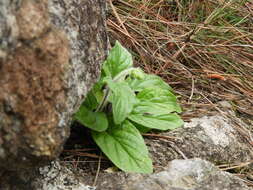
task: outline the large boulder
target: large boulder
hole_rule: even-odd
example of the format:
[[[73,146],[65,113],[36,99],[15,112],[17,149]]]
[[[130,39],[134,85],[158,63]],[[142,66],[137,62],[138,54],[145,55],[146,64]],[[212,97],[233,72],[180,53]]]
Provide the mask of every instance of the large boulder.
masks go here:
[[[99,76],[100,72],[100,64],[105,58],[107,51],[107,39],[105,27],[105,0],[12,0],[1,0],[0,3],[0,168],[11,170],[15,170],[32,166],[36,166],[41,163],[45,163],[57,157],[61,151],[64,143],[69,135],[69,126],[72,114],[75,112],[88,91]]]

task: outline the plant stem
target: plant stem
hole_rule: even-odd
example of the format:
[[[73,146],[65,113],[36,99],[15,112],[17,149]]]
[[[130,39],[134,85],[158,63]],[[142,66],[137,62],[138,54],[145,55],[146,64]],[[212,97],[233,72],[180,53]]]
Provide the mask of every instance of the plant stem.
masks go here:
[[[110,90],[106,84],[106,86],[104,91],[104,95],[103,98],[101,102],[95,111],[95,112],[102,111],[107,104],[108,102],[108,98],[110,94]],[[117,75],[113,78],[113,82],[117,82],[121,80],[121,79],[125,79],[126,76],[132,71],[136,69],[137,68],[132,67],[130,68],[129,68],[125,70],[124,70]]]
[[[107,85],[104,91],[104,95],[102,100],[98,107],[96,108],[95,112],[97,112],[102,111],[107,103],[107,100],[109,96],[109,89]]]
[[[129,69],[124,70],[114,77],[113,82],[117,82],[121,80],[121,79],[125,79],[126,76],[132,71],[137,69],[138,68],[130,67],[132,68],[127,68]]]

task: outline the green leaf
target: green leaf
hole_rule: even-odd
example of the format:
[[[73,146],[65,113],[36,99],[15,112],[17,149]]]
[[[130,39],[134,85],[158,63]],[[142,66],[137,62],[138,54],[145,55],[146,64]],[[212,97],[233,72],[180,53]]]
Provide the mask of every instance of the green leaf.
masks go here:
[[[74,118],[78,121],[83,125],[95,131],[101,132],[106,130],[108,127],[108,121],[106,116],[105,113],[99,112],[93,112],[89,110],[83,105],[79,108],[79,111],[75,114]]]
[[[99,105],[103,99],[104,95],[104,90],[106,83],[106,81],[111,79],[111,77],[106,76],[102,76],[104,77],[101,77],[99,81],[96,83],[94,85],[92,89],[93,94],[95,97],[98,103]]]
[[[100,133],[96,132],[93,132],[92,135],[95,141],[100,148],[104,153],[117,167],[126,172],[150,173],[152,173],[152,162],[149,157],[147,148],[142,137],[137,129],[129,122],[125,121],[120,127],[116,127],[112,126],[105,132]]]
[[[158,76],[155,75],[145,74],[145,77],[142,79],[138,78],[134,78],[128,77],[126,81],[133,90],[138,92],[144,90],[146,88],[154,87],[158,88],[165,89],[172,91],[172,88]]]
[[[132,66],[133,65],[132,56],[125,48],[121,46],[121,44],[117,41],[115,45],[111,50],[107,59],[104,63],[103,66],[103,71],[105,72],[106,76],[110,76],[113,78],[122,71]]]
[[[83,103],[84,106],[91,110],[93,110],[98,106],[98,102],[93,92],[93,90],[91,90],[87,95],[84,102]]]
[[[140,102],[135,105],[133,109],[132,114],[148,114],[157,115],[170,114],[170,113],[175,111],[175,109],[173,105],[169,105],[161,103],[155,103],[149,102],[145,101],[147,102]]]
[[[111,96],[110,94],[109,100],[112,104],[113,116],[115,124],[119,124],[125,120],[128,115],[132,112],[133,107],[136,102],[136,98],[134,93],[130,88],[126,82],[114,82],[111,80],[107,80],[108,84],[109,87],[111,91]]]
[[[92,90],[91,90],[93,95],[94,95],[99,105],[99,102],[100,104],[103,98],[103,87],[105,86],[105,82],[104,80],[105,76],[102,77],[102,74],[101,77],[99,81],[94,84]]]
[[[148,87],[139,92],[137,98],[143,100],[152,100],[156,102],[159,102],[167,100],[176,102],[176,97],[170,90],[157,87]]]
[[[131,122],[136,128],[137,130],[138,128],[139,132],[143,134],[148,132],[152,130],[151,128],[144,127],[144,126],[139,124],[132,121]]]
[[[143,90],[137,94],[137,97],[140,101],[141,102],[139,106],[144,106],[148,109],[146,112],[150,112],[148,110],[153,109],[153,113],[155,114],[155,112],[162,114],[173,112],[175,111],[179,113],[182,111],[180,106],[177,103],[177,99],[175,95],[174,96],[170,90],[153,87],[151,88],[147,88]]]
[[[144,126],[145,127],[155,129],[163,130],[174,129],[182,126],[183,124],[183,122],[181,118],[175,113],[170,114],[154,115],[149,113],[145,113],[141,114],[133,113],[128,116],[128,119],[137,123]]]
[[[146,75],[141,68],[136,68],[130,72],[130,76],[133,78],[140,79],[140,80],[145,78]]]

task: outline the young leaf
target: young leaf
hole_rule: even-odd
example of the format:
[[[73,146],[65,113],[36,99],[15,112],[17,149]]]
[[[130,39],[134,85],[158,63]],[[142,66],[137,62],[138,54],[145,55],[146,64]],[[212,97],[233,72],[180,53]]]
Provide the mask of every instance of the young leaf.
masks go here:
[[[183,122],[180,117],[176,114],[175,113],[171,114],[155,115],[147,113],[142,113],[144,114],[130,114],[128,117],[128,119],[137,123],[144,126],[145,127],[155,129],[163,130],[174,129],[182,126],[183,124]]]
[[[87,95],[84,102],[83,103],[84,106],[91,110],[93,110],[98,106],[98,102],[92,90],[87,94]]]
[[[144,90],[146,88],[154,87],[164,89],[171,90],[172,92],[172,88],[158,76],[154,75],[145,74],[145,77],[142,79],[138,78],[134,78],[128,77],[126,81],[133,90],[138,92]]]
[[[152,162],[148,155],[148,151],[143,139],[139,132],[129,121],[125,121],[120,127],[116,127],[112,126],[110,129],[105,132],[100,133],[96,132],[92,133],[93,138],[100,148],[105,154],[117,167],[126,172],[150,173],[152,173]]]
[[[101,132],[106,130],[108,127],[108,123],[107,118],[105,114],[106,113],[98,112],[93,112],[89,110],[83,105],[79,108],[79,111],[75,114],[74,118],[82,124],[87,127],[95,131]]]
[[[104,82],[105,78],[105,77],[102,73],[101,76],[101,77],[99,81],[94,84],[92,90],[91,90],[96,99],[99,105],[99,102],[100,104],[103,98],[103,88],[105,85],[105,80]]]
[[[111,50],[107,59],[104,63],[103,66],[103,71],[105,72],[106,76],[110,76],[113,78],[122,71],[132,66],[133,65],[132,56],[125,48],[121,46],[121,44],[117,41],[115,45]]]
[[[148,132],[152,130],[151,128],[144,127],[144,126],[139,124],[132,121],[128,121],[131,122],[136,128],[137,129],[138,129],[140,133],[144,133],[143,134]]]
[[[148,108],[149,106],[151,110],[154,106],[162,110],[159,110],[163,112],[162,108],[163,109],[165,109],[164,111],[168,110],[163,114],[173,112],[175,111],[179,113],[182,111],[180,107],[177,103],[177,101],[176,96],[172,94],[172,92],[166,89],[156,88],[157,87],[153,87],[151,88],[147,88],[143,90],[137,94],[137,98],[144,104],[145,102],[145,106]],[[155,109],[153,112],[154,113]]]
[[[115,124],[119,124],[124,121],[129,114],[130,114],[136,101],[136,98],[134,93],[127,84],[126,82],[114,82],[111,80],[107,80],[108,85],[111,91],[111,96],[110,94],[109,100],[112,104],[113,116]]]
[[[138,93],[138,99],[145,100],[155,100],[155,102],[157,98],[158,101],[157,102],[160,102],[166,100],[172,101],[176,102],[176,97],[170,90],[161,88],[159,87],[147,87]]]
[[[130,76],[133,78],[140,79],[140,80],[145,78],[146,74],[144,73],[142,69],[137,67],[138,68],[136,68],[130,72]]]
[[[170,104],[156,103],[146,101],[144,102],[140,102],[136,104],[135,105],[133,109],[132,114],[149,114],[156,115],[171,114],[169,113],[174,112],[176,107],[174,105]]]

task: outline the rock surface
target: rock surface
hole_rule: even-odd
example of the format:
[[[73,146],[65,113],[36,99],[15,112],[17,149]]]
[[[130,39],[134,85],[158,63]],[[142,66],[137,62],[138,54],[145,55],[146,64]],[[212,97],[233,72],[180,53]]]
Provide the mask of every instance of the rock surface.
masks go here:
[[[124,190],[136,189],[157,190],[161,189],[176,190],[223,190],[227,189],[231,190],[248,189],[239,179],[231,176],[230,174],[218,171],[218,169],[208,162],[203,160],[207,160],[216,165],[225,164],[240,164],[253,159],[252,146],[239,131],[240,128],[234,123],[234,120],[219,114],[216,115],[193,119],[190,123],[186,123],[184,127],[174,131],[157,134],[159,136],[147,137],[145,140],[149,147],[150,153],[152,157],[156,174],[152,175],[128,174],[120,172],[110,173],[103,171],[100,172],[97,184],[97,190],[111,190],[115,189]],[[86,176],[85,181],[90,185],[93,183],[94,177]],[[157,176],[164,176],[167,182],[159,181]],[[184,179],[189,180],[189,185],[187,189],[183,183]],[[252,163],[243,168],[252,171]],[[200,171],[205,171],[202,175],[206,174],[207,179],[201,177]],[[170,186],[177,183],[182,184],[182,186]],[[195,158],[201,158],[202,160],[190,160]],[[171,161],[176,159],[186,159],[179,161]],[[238,119],[241,126],[245,124]],[[161,185],[165,182],[165,186]]]
[[[85,95],[92,85],[98,78],[100,71],[100,65],[105,58],[107,51],[107,40],[105,26],[105,0],[43,0],[39,1],[35,0],[2,0],[0,3],[0,168],[4,168],[10,170],[14,170],[31,166],[35,166],[40,163],[47,162],[57,157],[61,151],[63,145],[69,134],[69,125],[72,114],[77,109]]]
[[[85,184],[81,179],[80,176],[75,175],[75,174],[66,167],[60,165],[60,163],[56,161],[57,162],[52,162],[50,165],[43,167],[39,169],[39,177],[34,180],[31,185],[32,189],[43,190],[91,190],[96,189],[86,185]]]
[[[162,138],[152,138],[146,139],[146,143],[149,145],[149,149],[154,161],[154,165],[161,168],[167,164],[170,161],[174,159],[200,158],[219,164],[223,163],[226,164],[237,163],[249,161],[253,159],[253,151],[252,146],[242,134],[241,129],[245,124],[239,120],[241,126],[239,126],[234,121],[234,119],[218,114],[213,116],[207,116],[200,118],[193,119],[182,128],[169,132],[159,134]]]
[[[97,168],[97,162],[92,172],[82,171],[81,167],[79,170],[68,165],[61,165],[57,162],[53,162],[49,165],[28,173],[24,170],[20,173],[0,173],[0,180],[5,183],[0,184],[0,189],[8,190],[17,189],[21,190],[25,189],[38,190],[51,189],[56,190],[69,189],[78,190],[81,188],[89,190],[93,189],[100,190],[137,190],[141,189],[146,190],[224,190],[253,190],[244,184],[242,180],[226,172],[220,171],[213,163],[217,165],[222,163],[229,164],[240,164],[241,162],[248,161],[253,159],[251,147],[238,130],[238,127],[229,118],[219,115],[209,116],[194,119],[182,128],[176,131],[159,134],[160,138],[152,139],[154,138],[145,139],[148,143],[154,163],[155,173],[150,175],[132,174],[121,172],[114,172],[110,173],[101,169],[98,176],[96,186],[92,187],[95,178],[94,173]],[[244,165],[244,169],[252,170],[252,164]],[[240,122],[242,126],[245,123]],[[180,159],[185,157],[185,160]]]
[[[89,186],[83,177],[81,171],[72,171],[67,167],[63,165],[60,165],[58,161],[53,162],[49,165],[34,172],[34,177],[28,179],[24,172],[22,177],[18,180],[13,178],[8,180],[13,180],[17,183],[10,186],[0,186],[0,189],[9,190],[15,189],[54,190],[253,190],[253,189],[245,185],[241,179],[229,173],[220,170],[210,162],[196,158],[197,159],[175,160],[168,163],[167,167],[165,167],[163,171],[153,174],[148,175],[146,174],[129,174],[121,172],[113,173],[104,173],[99,175],[99,183],[95,186]],[[22,181],[22,186],[18,182]],[[12,183],[9,182],[8,185]]]
[[[173,160],[165,170],[156,174],[151,175],[142,179],[134,180],[122,186],[122,190],[140,190],[138,189],[147,190],[251,190],[252,188],[247,187],[242,180],[226,172],[221,171],[211,163],[200,159],[190,159],[186,160]]]
[[[60,165],[60,161],[54,161],[46,166],[28,172],[25,170],[17,172],[19,173],[13,172],[11,176],[9,171],[7,176],[1,176],[1,180],[0,189],[3,190],[40,190],[95,190],[91,187],[86,185],[85,184],[80,177],[82,175],[76,175],[69,169],[65,165]]]

